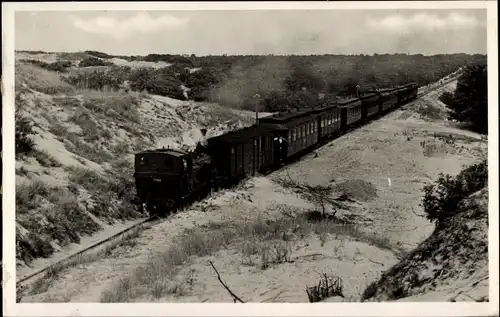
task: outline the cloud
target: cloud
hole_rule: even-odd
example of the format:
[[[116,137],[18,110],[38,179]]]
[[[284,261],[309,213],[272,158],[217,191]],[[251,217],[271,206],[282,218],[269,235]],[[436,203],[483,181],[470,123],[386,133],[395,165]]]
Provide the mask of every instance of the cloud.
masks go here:
[[[73,26],[89,33],[104,34],[109,35],[118,39],[122,39],[132,35],[153,33],[163,30],[181,29],[189,23],[189,19],[176,17],[170,15],[164,14],[155,18],[146,13],[140,13],[122,20],[107,16],[100,16],[86,20],[77,17],[73,17]]]
[[[425,13],[420,13],[410,16],[406,16],[399,14],[392,15],[379,19],[366,19],[366,25],[374,29],[400,33],[406,33],[414,31],[426,31],[449,30],[457,30],[474,28],[481,25],[482,23],[474,17],[459,13],[450,13],[446,16],[438,16],[437,14]]]

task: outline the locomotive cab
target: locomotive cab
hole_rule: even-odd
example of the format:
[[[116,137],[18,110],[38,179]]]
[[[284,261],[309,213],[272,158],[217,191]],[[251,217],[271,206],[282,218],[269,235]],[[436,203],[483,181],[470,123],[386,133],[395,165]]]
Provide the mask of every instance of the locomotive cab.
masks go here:
[[[141,208],[144,203],[150,214],[164,214],[169,210],[174,208],[194,191],[199,189],[200,185],[207,184],[210,179],[211,167],[209,158],[202,154],[196,156],[192,153],[170,149],[160,149],[162,150],[145,151],[135,155],[135,178],[137,195],[141,203]]]

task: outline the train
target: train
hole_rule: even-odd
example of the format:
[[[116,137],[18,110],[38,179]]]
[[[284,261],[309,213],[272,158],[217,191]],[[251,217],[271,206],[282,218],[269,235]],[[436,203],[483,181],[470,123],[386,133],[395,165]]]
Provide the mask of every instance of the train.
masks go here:
[[[141,213],[146,209],[151,216],[164,216],[190,201],[202,198],[212,191],[233,186],[246,177],[272,172],[341,135],[416,99],[418,87],[414,82],[406,85],[392,88],[369,90],[352,98],[321,102],[306,109],[292,109],[257,119],[253,125],[207,139],[205,145],[191,151],[167,148],[148,150],[135,154],[134,175],[137,200]]]

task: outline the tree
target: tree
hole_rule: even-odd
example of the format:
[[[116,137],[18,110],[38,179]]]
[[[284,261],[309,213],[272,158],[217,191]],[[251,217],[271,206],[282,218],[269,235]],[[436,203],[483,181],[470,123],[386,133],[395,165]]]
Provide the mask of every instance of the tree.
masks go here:
[[[450,107],[451,111],[450,117],[458,121],[463,122],[470,123],[472,128],[478,132],[487,134],[488,130],[488,109],[487,86],[487,65],[479,62],[478,64],[472,65],[466,68],[463,74],[458,81],[452,104]]]

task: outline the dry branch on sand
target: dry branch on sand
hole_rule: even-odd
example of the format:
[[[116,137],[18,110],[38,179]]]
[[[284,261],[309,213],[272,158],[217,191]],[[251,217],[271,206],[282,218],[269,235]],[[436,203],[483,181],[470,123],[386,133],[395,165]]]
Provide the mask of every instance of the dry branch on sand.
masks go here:
[[[219,273],[212,262],[213,261],[209,261],[210,264],[216,273],[219,281],[223,286],[229,293],[233,298],[233,299],[236,304],[236,300],[237,301],[241,303],[243,303],[245,302],[241,299],[231,291],[229,287],[223,282]]]
[[[313,186],[306,184],[301,184],[295,181],[287,174],[287,178],[277,178],[276,180],[279,184],[285,188],[291,189],[298,194],[303,198],[313,203],[321,209],[321,216],[323,219],[328,218],[326,212],[326,208],[329,204],[333,209],[333,214],[330,215],[330,217],[335,218],[336,213],[341,209],[348,209],[347,205],[343,201],[347,200],[341,196],[336,198],[332,198],[331,194],[333,190],[333,186],[329,185],[323,186],[321,185]]]

